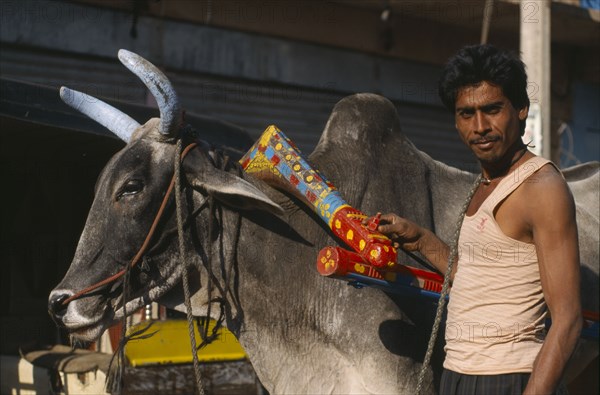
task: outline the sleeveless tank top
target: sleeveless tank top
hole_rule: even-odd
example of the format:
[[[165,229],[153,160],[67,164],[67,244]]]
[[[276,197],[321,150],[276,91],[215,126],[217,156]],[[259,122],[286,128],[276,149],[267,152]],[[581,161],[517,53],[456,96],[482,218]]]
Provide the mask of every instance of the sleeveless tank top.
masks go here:
[[[547,312],[542,290],[535,244],[525,243],[506,236],[495,221],[494,214],[495,208],[534,173],[550,161],[540,157],[533,157],[505,177],[472,216],[465,216],[459,238],[459,254],[457,270],[451,290],[446,327],[446,358],[443,367],[460,373],[481,375],[531,372],[545,335],[544,322]]]

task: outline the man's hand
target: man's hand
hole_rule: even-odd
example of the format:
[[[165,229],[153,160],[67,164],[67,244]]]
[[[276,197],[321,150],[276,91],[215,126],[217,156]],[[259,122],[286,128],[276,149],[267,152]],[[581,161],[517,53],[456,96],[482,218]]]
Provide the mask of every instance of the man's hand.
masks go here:
[[[391,239],[394,243],[394,247],[403,249],[409,251],[419,251],[419,242],[423,234],[423,229],[416,224],[393,213],[382,214],[380,218],[380,223],[377,230]]]
[[[394,247],[402,249],[406,251],[421,253],[433,266],[442,273],[445,273],[449,252],[449,247],[429,230],[420,226],[413,222],[392,213],[381,215],[379,225],[377,230],[391,239],[393,243]],[[366,226],[372,218],[367,218],[362,223]]]

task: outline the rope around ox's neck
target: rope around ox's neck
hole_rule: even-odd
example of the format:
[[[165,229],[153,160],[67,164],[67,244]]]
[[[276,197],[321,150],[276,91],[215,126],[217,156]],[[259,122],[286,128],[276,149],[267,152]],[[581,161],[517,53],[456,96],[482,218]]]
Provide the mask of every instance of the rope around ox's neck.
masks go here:
[[[182,141],[178,138],[176,146],[176,151],[174,159],[174,166],[176,213],[178,236],[179,252],[182,263],[182,277],[184,296],[190,341],[193,360],[193,364],[196,387],[199,395],[204,395],[204,390],[202,384],[194,327],[194,318],[192,312],[188,273],[189,265],[185,259],[184,226],[182,207],[181,170],[181,162],[179,153],[182,152]]]
[[[425,375],[430,363],[434,347],[441,322],[444,309],[446,302],[446,298],[449,292],[449,287],[450,279],[454,264],[458,254],[458,242],[463,221],[467,210],[475,193],[481,182],[482,177],[481,173],[475,180],[462,207],[450,244],[450,251],[448,259],[447,268],[444,278],[443,284],[439,299],[431,335],[429,340],[427,349],[421,369],[419,373],[417,385],[417,394],[421,394]]]
[[[226,295],[232,294],[234,306],[239,310],[241,308],[235,296],[231,292],[229,284],[233,265],[228,271],[225,267],[221,268],[225,276],[224,281],[224,286],[220,286],[212,270],[212,242],[214,235],[214,225],[217,221],[215,216],[220,211],[213,197],[208,195],[202,206],[208,205],[209,211],[209,219],[207,233],[207,240],[206,259],[202,259],[202,254],[200,256],[207,272],[207,294],[208,304],[206,317],[203,321],[193,316],[189,280],[189,269],[193,266],[186,262],[186,256],[184,234],[185,225],[183,211],[184,202],[182,197],[183,191],[181,185],[181,163],[175,156],[175,171],[174,176],[176,184],[175,189],[177,226],[180,258],[183,266],[182,283],[184,294],[184,302],[186,309],[186,315],[193,359],[194,373],[196,386],[200,395],[204,394],[201,378],[201,373],[197,351],[217,338],[219,330],[225,317],[225,312],[230,310]],[[209,324],[211,320],[211,308],[214,301],[219,302],[221,308],[219,317],[212,328],[212,333],[209,334]],[[215,166],[225,171],[230,163],[229,157],[224,156],[221,161],[214,155]],[[238,214],[237,218],[236,232],[233,239],[233,245],[237,246],[239,239],[239,234],[241,214]],[[221,298],[213,299],[211,290],[214,282],[215,286],[221,294]],[[196,322],[201,341],[197,346],[194,327],[194,321]],[[182,147],[181,140],[177,140],[176,152],[180,152]],[[217,239],[220,232],[219,227],[216,235]]]

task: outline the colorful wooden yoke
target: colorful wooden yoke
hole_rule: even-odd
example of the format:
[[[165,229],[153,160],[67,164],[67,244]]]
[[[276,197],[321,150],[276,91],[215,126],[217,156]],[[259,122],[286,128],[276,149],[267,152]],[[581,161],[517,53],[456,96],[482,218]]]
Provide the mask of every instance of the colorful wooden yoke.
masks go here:
[[[366,285],[373,286],[389,291],[402,292],[399,288],[409,287],[414,289],[403,289],[404,292],[413,293],[415,292],[434,297],[441,292],[443,280],[442,276],[436,273],[398,264],[390,268],[378,269],[366,263],[361,256],[351,251],[338,247],[324,247],[317,256],[317,271],[324,276],[350,280],[351,285],[359,287]]]
[[[379,216],[374,217],[366,226],[361,223],[367,216],[346,203],[332,184],[303,158],[297,147],[275,126],[271,125],[264,132],[260,138],[242,158],[240,162],[245,171],[277,188],[290,192],[308,205],[329,227],[338,238],[352,250],[330,246],[323,248],[319,253],[317,259],[317,270],[322,276],[344,279],[357,288],[367,286],[379,288],[389,292],[430,297],[438,301],[444,278],[437,273],[397,264],[397,252],[388,237],[376,231],[379,221]],[[584,312],[586,325],[581,336],[598,340],[598,313]]]
[[[396,265],[397,253],[396,249],[392,247],[390,239],[376,231],[377,222],[364,227],[361,222],[366,218],[365,214],[349,206],[332,184],[303,158],[297,147],[276,127],[271,125],[265,131],[258,141],[240,161],[244,170],[258,177],[275,186],[291,192],[305,202],[323,219],[337,237],[362,257],[364,261],[377,268],[392,268]]]
[[[337,237],[352,250],[336,247],[326,247],[321,250],[317,258],[317,271],[324,276],[344,279],[358,288],[367,285],[385,289],[392,292],[415,293],[433,297],[441,289],[443,278],[435,273],[397,264],[397,252],[387,237],[376,231],[380,216],[375,216],[367,226],[361,224],[367,215],[349,206],[331,183],[303,157],[297,147],[276,126],[269,126],[255,144],[240,161],[244,170],[274,186],[291,193],[306,203],[330,228]]]

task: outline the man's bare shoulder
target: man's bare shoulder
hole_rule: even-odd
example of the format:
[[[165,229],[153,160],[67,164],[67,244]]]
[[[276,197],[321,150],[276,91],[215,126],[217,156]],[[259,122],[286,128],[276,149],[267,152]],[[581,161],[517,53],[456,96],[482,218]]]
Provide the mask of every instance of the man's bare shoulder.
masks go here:
[[[561,190],[568,193],[568,186],[563,176],[555,167],[548,163],[535,171],[524,183],[524,186],[527,191],[533,193],[540,193],[546,190],[558,192]]]
[[[547,164],[542,167],[533,174],[523,183],[522,194],[521,196],[527,200],[531,209],[530,213],[535,217],[552,215],[554,217],[565,215],[569,216],[573,213],[574,203],[573,197],[569,188],[561,173],[551,164]]]

